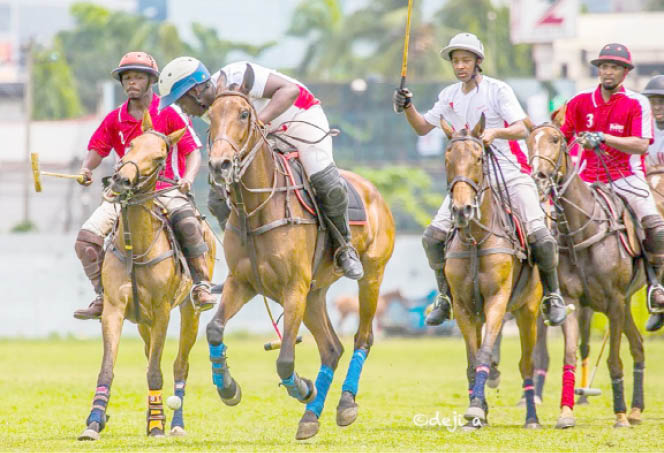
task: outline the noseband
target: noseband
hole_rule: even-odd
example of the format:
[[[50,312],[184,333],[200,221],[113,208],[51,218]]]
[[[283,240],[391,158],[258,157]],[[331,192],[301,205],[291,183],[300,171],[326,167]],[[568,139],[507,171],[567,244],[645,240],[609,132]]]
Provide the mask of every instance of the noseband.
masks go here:
[[[474,190],[475,194],[474,201],[471,207],[473,211],[473,218],[479,218],[479,207],[481,203],[484,190],[479,187],[479,184],[467,177],[462,175],[458,175],[453,178],[448,187],[448,192],[452,193],[455,185],[460,182],[466,183]],[[473,136],[461,136],[452,138],[448,143],[446,148],[446,152],[451,148],[454,143],[465,141],[471,141],[479,145],[484,152],[484,145],[481,140]]]
[[[540,154],[537,150],[528,163],[531,168],[535,168],[533,164],[536,159],[542,160],[549,163],[553,166],[553,174],[549,177],[555,184],[559,184],[560,180],[564,176],[561,171],[563,163],[563,158],[568,155],[568,148],[566,145],[564,136],[560,128],[551,123],[544,123],[534,127],[531,131],[531,135],[536,130],[546,128],[553,129],[560,134],[561,141],[559,147],[557,162],[546,156]]]

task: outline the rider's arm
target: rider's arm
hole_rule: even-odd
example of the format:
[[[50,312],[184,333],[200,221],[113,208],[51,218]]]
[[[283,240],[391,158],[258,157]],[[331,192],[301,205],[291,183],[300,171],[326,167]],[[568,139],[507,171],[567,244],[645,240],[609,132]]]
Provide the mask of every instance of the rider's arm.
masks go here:
[[[425,135],[431,131],[435,127],[427,121],[421,113],[419,113],[412,102],[410,104],[404,111],[408,122],[412,128],[417,134],[421,136]]]
[[[514,122],[505,128],[486,129],[483,137],[489,134],[493,134],[493,139],[516,140],[524,139],[528,136],[528,132],[523,120],[519,120]]]
[[[196,149],[191,152],[185,157],[186,166],[186,170],[182,178],[192,182],[194,181],[200,169],[201,164],[202,160],[200,149]]]
[[[269,103],[264,107],[258,115],[258,119],[265,124],[269,123],[288,109],[293,104],[300,94],[300,90],[298,85],[271,72],[268,78],[264,90],[263,97],[270,99]]]
[[[87,154],[82,164],[81,169],[88,169],[92,171],[98,167],[102,163],[103,158],[96,150],[90,149]]]
[[[645,154],[648,150],[650,142],[649,138],[633,137],[619,137],[604,133],[604,143],[608,146],[619,150],[625,153],[640,155]]]

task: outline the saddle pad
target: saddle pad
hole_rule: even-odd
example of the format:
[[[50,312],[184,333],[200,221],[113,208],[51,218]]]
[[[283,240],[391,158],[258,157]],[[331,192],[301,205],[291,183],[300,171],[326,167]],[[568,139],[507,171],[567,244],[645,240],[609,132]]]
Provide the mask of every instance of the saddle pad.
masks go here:
[[[365,225],[367,221],[365,207],[362,198],[357,190],[347,179],[342,177],[348,189],[348,211],[349,223],[352,225]],[[298,158],[299,152],[291,152],[286,154],[278,153],[276,154],[282,161],[292,185],[298,186],[303,185],[304,179],[304,170],[301,163]],[[298,200],[305,209],[313,215],[317,215],[310,191],[306,189],[306,184],[304,189],[296,189],[294,191]]]

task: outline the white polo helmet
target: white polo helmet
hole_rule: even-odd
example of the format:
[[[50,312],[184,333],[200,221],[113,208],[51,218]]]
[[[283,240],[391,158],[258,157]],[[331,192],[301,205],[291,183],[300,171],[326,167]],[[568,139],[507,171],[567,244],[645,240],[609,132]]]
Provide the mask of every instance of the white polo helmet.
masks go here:
[[[159,91],[161,96],[159,109],[161,110],[175,102],[187,92],[191,88],[210,79],[210,74],[207,68],[200,61],[193,57],[183,56],[175,59],[170,62],[163,68],[158,81]]]
[[[456,35],[452,38],[447,46],[440,51],[441,57],[448,61],[451,61],[451,53],[456,50],[466,50],[478,56],[479,58],[484,59],[484,49],[483,45],[476,35],[465,32]]]

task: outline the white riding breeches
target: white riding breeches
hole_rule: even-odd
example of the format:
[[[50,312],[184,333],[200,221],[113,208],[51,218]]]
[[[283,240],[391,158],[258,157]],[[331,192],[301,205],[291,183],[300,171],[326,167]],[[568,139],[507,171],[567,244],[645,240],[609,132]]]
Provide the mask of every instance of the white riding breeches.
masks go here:
[[[616,192],[625,199],[640,221],[646,216],[651,215],[660,215],[656,203],[649,186],[647,183],[644,175],[641,173],[632,175],[613,181],[612,185]]]
[[[507,191],[503,190],[502,178],[500,179],[501,183],[497,184],[497,180],[492,170],[491,173],[491,184],[494,189],[500,188],[501,194],[506,201],[507,199],[507,192],[509,192],[509,198],[515,211],[523,223],[526,234],[528,235],[542,228],[546,228],[545,215],[540,204],[536,185],[530,176],[515,169],[508,168],[503,170]],[[449,192],[431,223],[431,225],[440,230],[447,232],[451,231],[453,227],[452,213],[451,208],[453,206]]]
[[[82,226],[81,229],[87,230],[92,232],[99,236],[104,237],[110,233],[119,216],[120,208],[118,204],[114,204],[104,200],[101,204],[92,214]],[[169,215],[183,207],[190,204],[189,199],[183,194],[177,190],[171,190],[157,197],[157,202],[164,207]]]
[[[285,124],[287,130],[283,131],[274,131],[273,134],[278,135],[282,135],[284,139],[297,148],[299,152],[299,158],[304,168],[307,175],[310,176],[323,170],[330,165],[334,163],[332,137],[325,135],[330,129],[326,115],[320,105],[315,105],[306,110],[303,110],[292,118],[294,122]],[[277,139],[272,138],[272,142],[277,147],[283,147],[284,143]],[[298,137],[309,142],[319,142],[311,144],[297,140]]]

